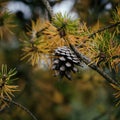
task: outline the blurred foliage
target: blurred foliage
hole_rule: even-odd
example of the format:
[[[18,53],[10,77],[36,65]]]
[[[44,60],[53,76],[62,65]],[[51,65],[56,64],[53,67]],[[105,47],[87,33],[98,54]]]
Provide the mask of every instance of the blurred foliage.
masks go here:
[[[20,79],[14,83],[19,85],[20,92],[15,94],[14,100],[24,105],[41,120],[97,120],[101,117],[101,120],[120,120],[120,113],[119,115],[120,108],[115,108],[114,106],[116,103],[113,94],[114,93],[113,88],[117,89],[116,98],[118,97],[119,89],[115,86],[112,87],[107,85],[104,79],[97,73],[89,69],[85,66],[82,70],[80,69],[78,74],[74,76],[74,81],[68,81],[65,79],[62,81],[57,81],[57,78],[53,77],[52,73],[42,60],[37,67],[36,65],[36,61],[31,58],[29,61],[33,60],[32,62],[33,68],[30,64],[20,60],[23,52],[21,49],[23,46],[19,43],[23,42],[25,47],[24,51],[25,51],[24,57],[29,56],[28,52],[33,44],[35,48],[44,47],[45,51],[47,46],[40,46],[38,42],[34,41],[36,37],[32,37],[41,29],[44,28],[44,21],[47,17],[45,8],[43,4],[40,0],[0,0],[0,8],[3,12],[5,10],[1,9],[6,5],[8,1],[21,1],[25,4],[29,6],[32,12],[32,17],[26,20],[23,16],[25,14],[16,10],[16,16],[10,14],[5,14],[7,18],[4,20],[7,26],[3,30],[0,22],[0,37],[2,35],[0,42],[0,67],[3,64],[7,64],[10,68],[14,68],[18,71],[15,76]],[[77,37],[70,35],[68,37],[73,40],[80,39],[83,46],[87,45],[85,52],[81,47],[81,51],[89,56],[91,54],[88,52],[89,46],[88,48],[89,43],[82,40],[88,35],[90,31],[96,30],[109,23],[114,22],[120,18],[116,17],[113,21],[112,16],[112,10],[118,6],[119,0],[106,0],[103,2],[101,2],[105,0],[75,0],[75,4],[71,10],[76,12],[80,18],[81,21],[85,21],[87,23],[82,22],[82,27],[78,31],[81,33],[79,37],[77,33],[74,33]],[[0,101],[1,108],[0,115],[0,120],[19,120],[23,119],[26,120],[30,120],[30,116],[29,116],[23,111],[10,103],[9,107],[8,107]],[[61,33],[53,26],[48,21],[45,25],[48,29],[44,30],[44,34],[46,34],[46,39],[51,39],[50,36],[54,36],[53,42],[50,43],[49,46],[55,43],[58,36],[53,35]],[[99,42],[99,46],[94,46],[94,50],[92,47],[92,50],[97,51],[98,54],[98,49],[103,41],[95,41]],[[105,9],[105,5],[108,3],[112,3],[112,8],[108,10]],[[66,0],[59,0],[55,2],[51,2],[49,3],[53,6]],[[119,73],[115,74],[113,69],[111,76],[116,77],[120,79]],[[61,27],[61,21],[57,21],[54,18],[54,23],[57,22],[58,26],[56,27]],[[43,36],[39,33],[37,39],[43,40]],[[64,44],[59,41],[53,46],[57,48],[57,45]],[[73,30],[72,35],[74,31],[73,26],[75,26],[75,29],[78,29],[75,23],[70,29]],[[111,39],[105,39],[104,43],[105,42],[111,42]],[[106,52],[106,48],[111,46],[105,46],[102,51]],[[119,27],[118,29],[117,38],[119,42]],[[0,20],[1,22],[2,17],[1,16],[2,12],[0,10]],[[100,36],[95,35],[95,39],[99,39]],[[42,24],[37,21],[38,17],[42,22]],[[71,24],[71,22],[68,18],[68,23]],[[98,62],[99,57],[94,61]],[[30,21],[34,19],[35,23]],[[58,15],[59,20],[62,19]],[[116,43],[114,48],[117,48]],[[40,23],[41,28],[38,27]],[[120,10],[116,10],[120,13]],[[11,17],[15,17],[11,20]],[[69,25],[67,28],[69,30]],[[10,34],[13,32],[15,34]],[[38,54],[36,54],[37,59]],[[113,62],[118,62],[117,60]],[[58,39],[61,40],[62,38]],[[114,36],[111,37],[114,38]]]
[[[117,8],[115,7],[118,6],[119,2],[119,0],[76,0],[75,7],[74,9],[77,10],[78,13],[82,20],[86,21],[89,24],[87,25],[92,25],[92,24],[94,25],[97,21],[98,19],[101,20],[102,23],[109,23],[110,20],[112,15],[111,12],[112,14],[112,9],[113,9]],[[108,3],[111,7],[112,8],[107,8]]]

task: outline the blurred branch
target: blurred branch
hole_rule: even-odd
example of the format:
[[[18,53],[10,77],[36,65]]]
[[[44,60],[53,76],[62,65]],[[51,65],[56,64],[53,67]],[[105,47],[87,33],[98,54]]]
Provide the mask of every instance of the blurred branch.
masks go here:
[[[50,18],[50,20],[53,16],[53,11],[48,1],[49,0],[42,0],[42,1],[46,8],[49,14]]]
[[[112,115],[112,114],[114,110],[115,109],[111,107],[106,111],[105,111],[92,119],[95,120],[100,120],[107,115]]]
[[[0,97],[0,98],[9,103],[11,103],[20,108],[30,115],[33,119],[34,120],[38,120],[33,114],[33,113],[28,110],[30,109],[28,109],[24,106],[19,103],[16,102],[12,100],[8,100],[10,99]]]
[[[107,112],[105,112],[101,114],[94,118],[93,120],[99,120],[107,114]]]

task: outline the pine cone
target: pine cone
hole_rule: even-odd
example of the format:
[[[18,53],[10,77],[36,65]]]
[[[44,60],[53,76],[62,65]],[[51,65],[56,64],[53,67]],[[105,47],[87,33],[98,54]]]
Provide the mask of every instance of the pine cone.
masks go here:
[[[53,60],[53,64],[52,69],[55,70],[55,76],[60,76],[60,78],[63,78],[64,76],[70,80],[71,80],[71,71],[75,73],[78,72],[78,68],[74,65],[81,66],[81,62],[74,53],[74,52],[67,47],[65,46],[62,47],[57,47],[59,48],[55,49],[54,56],[55,56]]]

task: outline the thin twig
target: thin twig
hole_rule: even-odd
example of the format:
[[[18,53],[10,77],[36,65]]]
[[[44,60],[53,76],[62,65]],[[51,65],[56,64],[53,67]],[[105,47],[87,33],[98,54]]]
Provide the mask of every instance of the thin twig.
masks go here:
[[[118,85],[118,82],[113,79],[102,70],[96,65],[94,64],[95,63],[91,64],[91,60],[87,58],[87,57],[83,55],[79,52],[78,52],[74,46],[70,44],[70,47],[74,52],[79,59],[80,59],[87,65],[91,68],[96,71],[102,76],[110,83],[117,85]]]
[[[53,11],[48,1],[49,0],[42,0],[42,1],[46,8],[49,14],[50,18],[54,17],[53,16]]]
[[[119,21],[115,23],[104,27],[94,32],[87,37],[90,38],[94,36],[96,34],[108,29],[115,27],[120,24],[120,21]]]
[[[20,108],[30,115],[33,119],[34,120],[38,120],[33,114],[33,113],[29,111],[30,110],[25,107],[26,106],[21,105],[21,104],[9,99],[0,97],[2,99],[7,102],[11,103]]]

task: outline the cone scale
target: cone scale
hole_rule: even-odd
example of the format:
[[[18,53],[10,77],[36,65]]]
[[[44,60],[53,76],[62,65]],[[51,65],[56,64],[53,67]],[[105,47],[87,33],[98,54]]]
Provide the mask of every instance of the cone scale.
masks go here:
[[[61,78],[65,77],[70,80],[72,79],[71,74],[71,72],[75,72],[74,73],[78,72],[78,70],[77,66],[81,66],[81,60],[78,58],[77,57],[72,50],[71,50],[66,46],[62,46],[64,47],[59,47],[56,49],[55,49],[54,53],[54,57],[53,61],[52,68],[55,72],[55,76],[59,76]]]

